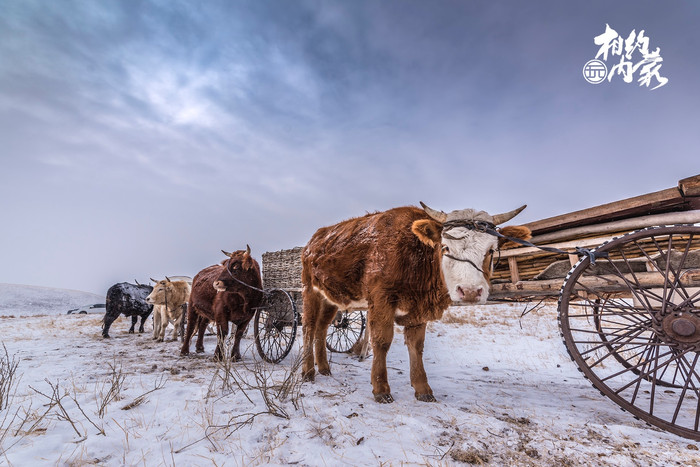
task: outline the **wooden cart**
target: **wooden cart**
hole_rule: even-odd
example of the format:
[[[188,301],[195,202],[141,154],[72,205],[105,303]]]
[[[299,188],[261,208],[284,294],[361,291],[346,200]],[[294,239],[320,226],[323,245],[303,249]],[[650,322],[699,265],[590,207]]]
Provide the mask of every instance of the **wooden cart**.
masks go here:
[[[595,387],[625,410],[653,425],[687,438],[700,439],[700,174],[680,181],[677,187],[526,224],[533,232],[532,244],[559,249],[562,253],[551,253],[535,247],[521,247],[502,250],[492,271],[489,301],[558,300],[558,319],[565,346],[574,362]],[[287,355],[296,335],[300,304],[301,248],[263,254],[263,277],[265,288],[277,289],[278,304],[261,309],[255,317],[255,334],[260,354],[269,361],[279,361]],[[360,337],[365,326],[364,315],[344,312],[339,314],[329,333],[329,347],[347,351]],[[580,257],[576,247],[594,250],[594,256]]]
[[[266,291],[265,305],[256,311],[253,326],[256,345],[259,355],[268,362],[277,363],[283,360],[290,352],[296,337],[297,328],[301,323],[302,298],[301,293],[301,255],[302,247],[296,247],[291,249],[264,253],[262,259],[263,287]],[[349,353],[360,339],[366,327],[365,310],[339,310],[334,320],[329,327],[326,342],[326,346],[331,352]]]
[[[595,387],[625,410],[655,426],[688,438],[700,440],[700,174],[680,181],[677,187],[526,224],[533,232],[532,243],[564,250],[568,253],[551,253],[532,247],[520,247],[501,251],[499,265],[493,270],[490,300],[557,300],[560,331],[568,353],[584,375]],[[594,249],[595,260],[577,255],[576,247]]]

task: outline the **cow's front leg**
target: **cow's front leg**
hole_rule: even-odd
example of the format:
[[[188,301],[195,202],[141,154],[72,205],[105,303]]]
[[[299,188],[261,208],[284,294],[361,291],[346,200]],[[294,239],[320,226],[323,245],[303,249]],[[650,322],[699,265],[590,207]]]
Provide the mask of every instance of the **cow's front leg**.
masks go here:
[[[136,324],[137,324],[138,316],[139,315],[135,314],[133,315],[132,316],[132,323],[128,333],[133,335]]]
[[[160,321],[160,325],[158,331],[158,340],[159,342],[163,342],[169,321],[168,322],[167,311],[163,310],[164,312],[161,316]]]
[[[426,323],[417,326],[405,327],[404,330],[405,342],[408,349],[410,360],[410,377],[412,386],[415,391],[415,398],[424,402],[434,402],[436,401],[431,388],[428,383],[423,364],[423,352],[425,336]]]
[[[240,343],[243,336],[247,328],[250,319],[240,322],[237,325],[234,337],[234,342],[231,354],[232,359],[234,362],[242,360],[240,349]]]
[[[394,401],[389,388],[386,364],[386,357],[393,339],[394,329],[393,316],[386,319],[377,319],[370,306],[369,314],[369,328],[371,335],[371,341],[374,356],[371,373],[371,380],[375,401],[382,403],[390,403]]]
[[[153,338],[154,340],[158,340],[160,328],[161,315],[159,311],[160,310],[154,310],[153,317]]]
[[[228,320],[224,317],[216,320],[217,328],[217,344],[214,355],[214,360],[219,361],[224,361],[224,348],[225,342],[229,332],[229,325]]]

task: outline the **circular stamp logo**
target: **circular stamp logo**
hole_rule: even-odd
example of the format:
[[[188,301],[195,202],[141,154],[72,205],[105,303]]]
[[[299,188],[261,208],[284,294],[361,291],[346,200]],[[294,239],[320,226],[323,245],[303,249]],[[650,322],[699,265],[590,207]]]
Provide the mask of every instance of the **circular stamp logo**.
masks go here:
[[[598,84],[603,81],[606,77],[608,72],[607,67],[604,62],[594,59],[589,61],[584,65],[583,70],[583,75],[585,80],[592,84]]]

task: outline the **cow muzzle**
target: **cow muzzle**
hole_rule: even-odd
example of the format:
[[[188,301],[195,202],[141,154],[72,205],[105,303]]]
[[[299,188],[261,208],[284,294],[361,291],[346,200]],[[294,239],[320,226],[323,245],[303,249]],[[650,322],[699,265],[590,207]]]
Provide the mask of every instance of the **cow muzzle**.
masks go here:
[[[226,288],[223,282],[224,281],[215,281],[213,284],[214,289],[218,292],[225,292],[226,290]]]
[[[457,286],[455,291],[458,299],[458,301],[468,303],[485,303],[488,293],[483,287],[479,286],[475,288],[471,288],[467,287]]]

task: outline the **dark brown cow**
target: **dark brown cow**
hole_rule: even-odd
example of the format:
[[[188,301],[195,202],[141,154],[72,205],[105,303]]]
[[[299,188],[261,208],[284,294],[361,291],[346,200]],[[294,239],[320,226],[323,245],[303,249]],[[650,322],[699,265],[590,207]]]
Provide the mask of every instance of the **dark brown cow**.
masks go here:
[[[316,360],[320,374],[330,374],[325,345],[327,329],[339,309],[361,306],[368,308],[368,325],[374,357],[371,378],[375,400],[382,403],[393,402],[387,378],[386,355],[392,342],[395,323],[404,327],[405,342],[410,355],[410,377],[416,399],[427,402],[435,400],[424,369],[422,356],[427,321],[440,319],[445,309],[453,302],[484,303],[488,297],[490,264],[494,250],[498,248],[499,239],[481,230],[486,225],[498,225],[516,216],[525,206],[509,213],[491,216],[485,212],[468,209],[446,213],[425,208],[403,207],[348,220],[330,227],[321,228],[314,234],[302,253],[304,361],[301,368],[305,380],[314,380]],[[501,228],[502,234],[526,239],[530,237],[529,229],[517,226]]]
[[[195,329],[199,329],[196,347],[196,352],[204,352],[203,341],[204,332],[208,323],[213,320],[217,326],[218,343],[215,352],[215,359],[221,359],[223,355],[222,345],[229,331],[229,320],[237,326],[231,357],[236,361],[240,360],[240,341],[250,320],[254,316],[255,308],[261,305],[263,297],[260,267],[250,254],[250,246],[246,249],[224,254],[230,257],[218,265],[214,265],[202,270],[194,277],[188,306],[187,327],[180,355],[189,355],[190,341]]]

